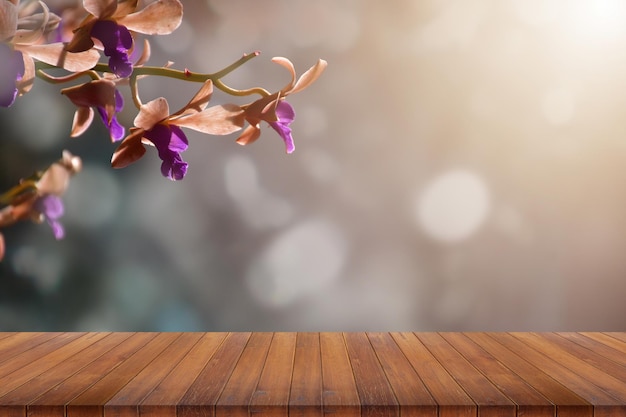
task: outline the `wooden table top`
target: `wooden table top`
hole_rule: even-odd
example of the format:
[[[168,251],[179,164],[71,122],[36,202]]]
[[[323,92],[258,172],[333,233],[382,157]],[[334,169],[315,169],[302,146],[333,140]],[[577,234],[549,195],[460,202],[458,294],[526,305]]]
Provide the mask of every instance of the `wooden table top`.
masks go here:
[[[72,417],[147,416],[159,417],[316,416],[422,416],[429,417],[466,416],[479,417],[500,416],[626,416],[626,333],[286,333],[0,333],[0,417],[68,416]]]

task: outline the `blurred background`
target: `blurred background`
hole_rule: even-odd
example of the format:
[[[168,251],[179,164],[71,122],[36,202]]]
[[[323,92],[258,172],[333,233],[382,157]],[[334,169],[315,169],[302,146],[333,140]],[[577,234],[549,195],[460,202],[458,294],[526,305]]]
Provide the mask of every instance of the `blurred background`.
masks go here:
[[[82,138],[68,139],[74,107],[53,87],[39,80],[35,89],[1,112],[0,181],[3,190],[60,157],[63,148],[83,157],[84,169],[73,181],[64,199],[66,239],[56,242],[48,226],[23,223],[4,230],[8,253],[0,266],[0,330],[275,331],[318,330],[495,330],[625,330],[626,314],[626,3],[619,0],[448,0],[395,1],[351,0],[183,0],[186,21],[173,35],[153,38],[153,66],[172,60],[177,68],[211,73],[258,49],[263,53],[223,80],[235,89],[260,85],[275,92],[289,80],[289,73],[269,60],[276,55],[291,58],[300,74],[323,57],[330,65],[314,86],[289,98],[298,115],[292,125],[297,151],[286,156],[281,139],[265,125],[261,140],[245,148],[235,144],[236,136],[210,137],[186,130],[191,146],[182,156],[191,166],[183,182],[171,182],[161,176],[156,152],[151,148],[142,160],[122,170],[109,169],[113,145],[98,119]],[[184,105],[198,85],[152,78],[140,82],[143,101],[165,95],[174,111]],[[121,119],[128,127],[135,116],[129,99]],[[243,102],[216,91],[213,102]]]

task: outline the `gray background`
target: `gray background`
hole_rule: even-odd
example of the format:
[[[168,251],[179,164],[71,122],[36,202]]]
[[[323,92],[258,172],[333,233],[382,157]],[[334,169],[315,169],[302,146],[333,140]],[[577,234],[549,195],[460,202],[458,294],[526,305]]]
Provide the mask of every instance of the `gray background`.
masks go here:
[[[69,150],[83,157],[85,166],[65,197],[67,239],[57,243],[46,226],[23,224],[4,230],[9,250],[0,268],[0,330],[624,330],[626,311],[626,135],[626,6],[618,0],[575,1],[411,0],[389,2],[323,0],[185,1],[185,22],[172,36],[153,38],[153,66],[174,60],[176,67],[211,73],[229,64],[245,52],[261,50],[262,54],[224,80],[236,89],[260,85],[275,91],[288,81],[287,71],[269,61],[274,55],[291,58],[299,74],[321,57],[330,62],[327,70],[313,87],[289,98],[298,115],[293,125],[296,152],[286,156],[281,139],[265,125],[260,141],[245,148],[233,143],[236,136],[209,137],[187,130],[191,148],[182,155],[191,165],[184,181],[172,183],[160,176],[158,156],[152,148],[140,162],[120,171],[108,168],[114,147],[98,120],[83,138],[67,138],[74,108],[58,94],[58,89],[39,80],[33,92],[19,99],[13,108],[1,111],[0,182],[4,189]],[[144,101],[163,95],[178,110],[198,86],[170,80],[146,79],[140,85]],[[132,103],[127,99],[123,122],[133,123]],[[213,103],[238,101],[216,92]]]

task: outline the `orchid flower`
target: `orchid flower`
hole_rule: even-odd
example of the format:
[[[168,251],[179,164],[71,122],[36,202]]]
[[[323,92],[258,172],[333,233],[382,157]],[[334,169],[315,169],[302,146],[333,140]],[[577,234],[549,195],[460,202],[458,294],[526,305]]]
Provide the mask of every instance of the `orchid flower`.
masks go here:
[[[181,153],[188,148],[188,139],[181,128],[186,127],[203,133],[217,135],[224,135],[232,133],[241,129],[244,123],[244,111],[238,106],[231,104],[219,105],[206,108],[213,91],[213,85],[211,80],[207,80],[189,103],[176,113],[170,114],[168,102],[162,97],[151,101],[141,106],[130,133],[121,143],[112,158],[112,167],[117,168],[123,168],[141,158],[146,152],[144,145],[151,145],[156,147],[159,156],[162,161],[161,169],[162,175],[172,180],[181,180],[186,175],[188,164],[182,160]]]
[[[112,142],[116,142],[120,140],[124,137],[125,131],[124,127],[117,121],[117,114],[122,110],[124,103],[123,97],[117,89],[115,84],[112,80],[104,79],[99,79],[84,84],[71,87],[61,90],[61,93],[67,96],[77,107],[74,118],[71,134],[72,137],[76,137],[85,132],[93,120],[95,107],[103,122],[109,131]]]
[[[287,58],[276,57],[271,60],[284,67],[291,73],[292,79],[283,89],[271,95],[262,98],[250,104],[243,106],[246,121],[250,124],[235,141],[243,146],[254,142],[261,136],[260,121],[266,121],[275,130],[284,141],[287,153],[292,153],[295,148],[290,125],[296,117],[293,107],[284,99],[289,95],[303,90],[313,83],[321,74],[327,66],[327,62],[321,59],[304,73],[296,81],[296,74],[294,66]]]
[[[137,12],[138,0],[128,0],[119,2],[115,0],[83,0],[83,6],[90,14],[74,32],[74,37],[65,49],[71,52],[79,52],[89,50],[94,47],[93,39],[97,39],[102,44],[105,55],[109,57],[109,66],[113,73],[122,78],[130,76],[134,69],[129,57],[129,51],[133,49],[134,42],[131,32],[153,35],[162,35],[172,33],[182,22],[183,8],[179,0],[157,0]]]
[[[65,211],[60,197],[64,194],[68,187],[70,178],[82,169],[82,160],[65,150],[61,159],[51,165],[44,172],[36,174],[34,178],[23,180],[19,186],[0,196],[2,201],[9,200],[8,205],[0,210],[0,227],[8,226],[22,220],[31,220],[38,222],[47,221],[51,228],[56,239],[64,238],[64,230],[62,224],[58,221]],[[4,254],[4,238],[0,233],[0,261]]]
[[[17,0],[0,0],[0,59],[0,73],[2,77],[0,84],[0,106],[7,107],[12,105],[16,96],[26,93],[31,89],[35,75],[35,60],[74,72],[84,71],[92,68],[99,61],[99,53],[94,50],[86,50],[80,53],[68,53],[62,43],[41,44],[44,34],[58,23],[58,16],[51,13],[43,2],[39,2],[43,12],[22,18]]]

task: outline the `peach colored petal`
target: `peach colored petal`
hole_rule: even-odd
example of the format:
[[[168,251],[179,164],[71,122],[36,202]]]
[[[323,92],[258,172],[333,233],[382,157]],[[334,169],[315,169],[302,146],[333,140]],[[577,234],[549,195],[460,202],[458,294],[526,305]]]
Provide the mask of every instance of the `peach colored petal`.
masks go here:
[[[1,262],[4,257],[5,251],[5,244],[3,235],[0,232],[0,260]]]
[[[115,12],[117,8],[117,0],[83,0],[83,6],[86,11],[99,18],[104,19],[112,16]]]
[[[113,81],[106,79],[101,79],[70,87],[61,90],[61,93],[68,97],[77,107],[103,107],[107,115],[107,119],[110,123],[115,114],[116,103],[115,96],[116,86]]]
[[[12,37],[13,37],[17,30],[18,12],[17,6],[8,1],[4,0],[5,1],[0,2],[0,41],[3,41]]]
[[[90,107],[78,107],[76,111],[74,116],[72,128],[70,136],[73,137],[77,137],[83,134],[89,127],[93,120],[94,116],[94,110]]]
[[[292,79],[291,82],[286,85],[281,91],[285,92],[286,91],[290,91],[295,86],[296,82],[296,74],[295,69],[292,63],[289,59],[282,57],[273,57],[272,61],[282,66],[288,70],[291,74]]]
[[[256,141],[260,137],[261,131],[258,125],[251,125],[247,127],[235,142],[241,145],[247,145],[252,143]]]
[[[140,33],[152,35],[162,35],[172,33],[182,23],[183,7],[179,0],[157,0],[141,10],[118,19],[118,23],[125,26],[130,30]]]
[[[215,135],[226,135],[242,129],[245,122],[244,112],[239,106],[232,104],[225,104],[211,107],[203,111],[171,120],[170,123],[182,127],[186,127],[203,133]]]
[[[116,20],[132,13],[135,12],[138,6],[138,0],[127,0],[117,4],[117,9],[112,18]]]
[[[165,98],[160,97],[141,106],[140,110],[134,121],[134,125],[145,130],[150,130],[156,124],[169,117],[169,106]]]
[[[188,103],[181,109],[172,115],[172,117],[183,115],[191,114],[203,111],[206,107],[212,96],[213,90],[213,82],[209,79],[204,83],[200,89]]]
[[[131,133],[124,139],[114,153],[111,160],[111,166],[114,168],[123,168],[133,163],[141,158],[146,152],[146,150],[143,145],[141,139],[144,133],[144,129],[131,129]]]
[[[97,20],[90,16],[83,24],[74,31],[71,41],[65,46],[65,50],[69,52],[74,53],[83,52],[91,49],[94,45],[93,41],[90,34],[94,23]]]
[[[24,65],[25,71],[23,76],[21,80],[17,82],[18,91],[20,95],[22,95],[28,92],[32,89],[34,83],[35,75],[35,65],[33,59],[27,54],[22,54]]]
[[[52,43],[54,44],[36,45],[16,45],[16,49],[26,53],[36,60],[52,65],[60,67],[72,72],[79,72],[88,70],[94,67],[98,62],[100,58],[100,54],[96,50],[92,49],[84,52],[76,53],[70,53],[65,50],[63,43]]]
[[[47,169],[37,183],[37,188],[41,193],[61,196],[67,189],[71,175],[68,169],[64,166],[58,163],[54,163]]]
[[[24,28],[22,19],[18,24],[22,29],[17,30],[12,41],[15,44],[29,44],[34,43],[42,37],[46,29],[50,16],[49,8],[46,4],[40,1],[38,4],[42,9],[43,13],[31,16],[30,17],[34,26],[33,28]],[[34,17],[39,15],[39,18]]]
[[[293,87],[289,92],[284,94],[290,94],[299,92],[306,88],[314,82],[320,76],[327,66],[327,62],[325,60],[319,59],[318,62],[303,74],[300,77],[296,83]]]
[[[141,55],[135,64],[135,66],[141,66],[145,64],[150,58],[151,54],[151,48],[150,43],[148,39],[144,39],[143,46],[142,54]]]

